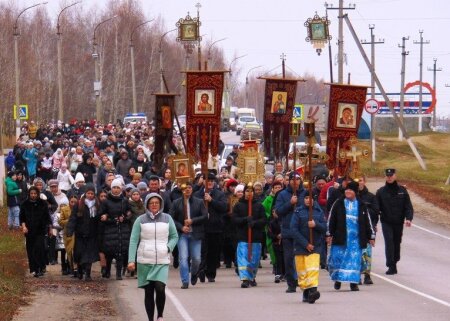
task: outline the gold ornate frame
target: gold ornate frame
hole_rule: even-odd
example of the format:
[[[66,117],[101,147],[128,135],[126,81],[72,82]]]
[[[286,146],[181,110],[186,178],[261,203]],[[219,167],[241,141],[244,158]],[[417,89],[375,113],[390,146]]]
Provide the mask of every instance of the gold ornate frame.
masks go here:
[[[254,183],[255,181],[264,182],[264,175],[265,171],[264,162],[264,154],[253,147],[249,147],[248,149],[240,150],[238,153],[237,161],[237,165],[240,169],[240,173],[239,177],[242,182],[246,184],[250,182]]]

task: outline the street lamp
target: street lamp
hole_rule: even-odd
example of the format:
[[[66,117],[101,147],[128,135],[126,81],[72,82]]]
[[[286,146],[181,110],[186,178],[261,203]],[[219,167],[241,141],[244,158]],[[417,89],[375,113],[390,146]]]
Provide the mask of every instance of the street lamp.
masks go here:
[[[13,29],[14,31],[13,35],[14,37],[15,62],[15,80],[16,94],[15,100],[16,122],[16,138],[18,138],[20,134],[20,118],[19,114],[20,98],[19,74],[19,69],[18,46],[18,39],[20,35],[18,28],[18,20],[21,15],[26,11],[37,6],[47,4],[47,2],[42,2],[44,3],[39,3],[28,7],[24,9],[20,12],[16,18]]]
[[[144,25],[154,20],[155,19],[151,19],[137,25],[132,31],[130,37],[130,55],[131,59],[132,87],[133,108],[133,113],[137,113],[137,105],[136,90],[135,73],[134,52],[133,35],[136,30],[143,25]]]
[[[61,59],[62,51],[62,38],[61,36],[62,34],[60,30],[60,17],[63,12],[67,9],[77,4],[81,3],[81,0],[63,8],[60,12],[57,19],[57,58],[58,80],[58,120],[64,121],[63,120],[64,116],[63,103],[63,99],[62,78],[62,57]]]
[[[160,92],[163,93],[164,93],[164,76],[163,59],[162,42],[164,37],[169,33],[177,30],[176,28],[166,32],[160,37],[159,48],[160,69]]]
[[[93,51],[92,56],[94,60],[95,73],[94,90],[96,98],[96,117],[98,122],[101,123],[103,118],[101,111],[101,89],[102,89],[100,77],[100,69],[99,56],[96,39],[96,31],[99,27],[101,25],[117,17],[116,15],[112,17],[102,21],[103,22],[98,23],[94,29],[93,36]]]
[[[255,67],[254,67],[248,70],[250,71],[247,72],[246,79],[246,85],[245,90],[246,88],[245,93],[246,93],[245,98],[245,106],[248,107],[248,87],[249,83],[248,78],[250,72],[255,69],[262,67],[262,65],[260,65]]]
[[[211,59],[211,50],[213,45],[219,42],[227,39],[228,38],[223,38],[218,40],[217,40],[211,43],[208,48],[208,55],[207,60],[206,59],[204,65],[205,67],[206,72],[208,69],[208,64]]]

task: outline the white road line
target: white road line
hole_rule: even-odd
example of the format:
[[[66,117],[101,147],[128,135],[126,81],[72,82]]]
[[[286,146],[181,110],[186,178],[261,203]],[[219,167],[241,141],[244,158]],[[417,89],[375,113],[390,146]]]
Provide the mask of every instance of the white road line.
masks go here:
[[[166,288],[166,294],[172,302],[179,313],[185,321],[194,321],[194,320],[189,314],[182,304],[175,295],[170,289]]]
[[[390,279],[381,275],[371,272],[371,275],[373,275],[387,282],[406,290],[423,297],[450,308],[450,303],[446,301],[439,299],[435,297],[403,285]]]
[[[415,227],[419,229],[429,233],[440,237],[445,239],[450,240],[450,237],[446,236],[430,230],[423,227],[417,225],[413,223],[413,224],[410,226]]]

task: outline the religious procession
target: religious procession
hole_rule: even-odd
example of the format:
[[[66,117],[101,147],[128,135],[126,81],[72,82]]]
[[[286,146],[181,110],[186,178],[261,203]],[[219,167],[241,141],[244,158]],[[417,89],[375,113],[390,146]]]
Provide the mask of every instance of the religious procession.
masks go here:
[[[197,3],[197,16],[188,14],[177,21],[175,29],[163,33],[159,39],[159,75],[148,74],[137,88],[144,88],[142,112],[138,112],[133,37],[140,44],[136,29],[154,20],[145,21],[132,27],[129,42],[131,59],[133,104],[125,104],[115,94],[123,87],[102,87],[102,79],[112,72],[108,68],[119,64],[119,59],[105,63],[98,27],[118,17],[112,16],[95,25],[92,56],[95,64],[94,96],[87,100],[81,95],[70,95],[72,104],[90,105],[84,110],[63,108],[62,82],[58,83],[58,104],[50,112],[20,104],[18,89],[14,107],[15,124],[5,126],[16,131],[11,144],[5,149],[4,178],[8,233],[24,242],[27,267],[26,284],[43,285],[47,279],[53,289],[84,287],[88,289],[106,283],[106,292],[116,310],[123,310],[122,319],[175,320],[192,321],[191,312],[198,318],[205,306],[217,308],[218,321],[241,315],[245,306],[256,316],[262,301],[269,298],[297,317],[300,309],[319,317],[317,306],[344,307],[357,296],[378,295],[391,285],[445,305],[444,301],[400,283],[411,276],[411,265],[403,261],[416,253],[402,243],[404,228],[413,227],[416,203],[402,179],[406,167],[389,154],[378,168],[375,162],[377,120],[378,126],[395,127],[404,137],[421,167],[426,166],[407,132],[420,118],[400,119],[374,69],[357,42],[372,81],[376,83],[386,108],[375,98],[375,85],[360,85],[343,79],[343,53],[339,52],[339,80],[333,81],[329,16],[313,15],[304,22],[308,42],[318,56],[330,45],[330,82],[308,76],[302,77],[288,67],[285,53],[281,53],[281,65],[259,75],[249,83],[249,73],[261,65],[248,69],[244,90],[236,89],[238,81],[232,79],[232,64],[242,56],[235,56],[227,69],[220,54],[211,55],[213,45],[227,38],[209,42],[202,52],[201,5]],[[172,54],[179,44],[184,57],[164,69],[164,44]],[[355,40],[356,34],[349,16],[341,14],[338,19],[341,26],[345,23]],[[284,319],[284,314],[261,307],[265,317]],[[446,233],[414,225],[414,229],[441,237]],[[229,313],[227,302],[237,298],[242,303]],[[172,31],[177,31],[176,40],[164,42],[163,38]],[[107,306],[103,321],[113,315],[113,308]],[[285,306],[290,298],[295,298],[295,308]],[[383,156],[393,151],[383,145]],[[127,311],[142,310],[138,317]],[[202,307],[190,305],[205,301]],[[104,104],[111,99],[113,108]],[[342,315],[350,319],[352,311]]]

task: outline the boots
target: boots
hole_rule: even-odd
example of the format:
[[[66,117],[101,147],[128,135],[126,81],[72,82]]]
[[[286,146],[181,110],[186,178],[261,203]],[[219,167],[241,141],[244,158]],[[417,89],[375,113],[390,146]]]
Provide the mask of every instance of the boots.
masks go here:
[[[303,297],[302,302],[308,302],[308,297],[310,290],[311,289],[305,289],[303,292]]]
[[[85,273],[85,281],[92,281],[91,274],[91,264],[86,264],[85,269],[84,267]]]
[[[122,277],[122,267],[120,266],[116,266],[116,280],[120,280],[124,279]]]
[[[364,279],[364,284],[367,285],[372,285],[373,283],[373,281],[371,279],[370,274],[365,274]]]
[[[78,279],[82,280],[83,278],[83,269],[81,265],[79,265],[78,268]]]
[[[310,304],[314,304],[316,300],[318,300],[320,297],[320,293],[321,292],[317,291],[317,287],[314,287],[309,289],[310,290],[308,294],[308,301]]]

